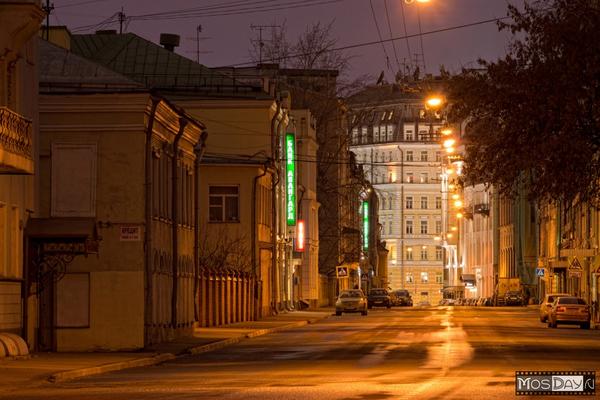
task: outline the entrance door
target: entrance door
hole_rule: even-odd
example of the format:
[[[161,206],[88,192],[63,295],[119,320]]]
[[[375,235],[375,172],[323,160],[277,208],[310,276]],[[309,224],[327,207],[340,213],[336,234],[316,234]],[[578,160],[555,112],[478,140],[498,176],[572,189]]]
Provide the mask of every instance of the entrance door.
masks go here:
[[[55,281],[52,276],[46,276],[48,277],[41,282],[41,290],[38,297],[39,305],[39,316],[38,351],[56,351],[55,324],[55,291],[56,293]],[[54,275],[50,273],[49,275]]]

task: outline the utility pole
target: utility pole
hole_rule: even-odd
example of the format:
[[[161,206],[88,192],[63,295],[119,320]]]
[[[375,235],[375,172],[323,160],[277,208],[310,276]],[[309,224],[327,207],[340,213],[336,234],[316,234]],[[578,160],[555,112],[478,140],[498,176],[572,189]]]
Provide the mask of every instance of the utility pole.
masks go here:
[[[46,0],[46,4],[42,6],[43,11],[46,12],[46,25],[45,30],[46,36],[45,40],[49,41],[50,18],[50,13],[54,10],[54,6],[53,2],[51,5],[50,0]]]
[[[119,34],[122,34],[123,32],[123,25],[126,20],[126,16],[124,13],[123,6],[118,14],[119,24]]]
[[[262,64],[262,55],[264,44],[262,33],[264,29],[271,28],[269,29],[280,28],[280,26],[278,25],[257,25],[251,24],[250,27],[253,30],[258,30],[259,34],[259,64]]]

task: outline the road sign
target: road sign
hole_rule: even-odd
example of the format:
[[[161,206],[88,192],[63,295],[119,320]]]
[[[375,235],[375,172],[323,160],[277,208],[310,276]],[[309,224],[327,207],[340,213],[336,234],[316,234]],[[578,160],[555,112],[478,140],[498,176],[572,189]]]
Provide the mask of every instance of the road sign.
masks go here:
[[[348,275],[348,268],[343,266],[338,266],[337,269],[337,274],[338,278],[343,277],[347,277]]]
[[[540,277],[544,277],[545,275],[545,269],[543,268],[536,268],[536,276]]]
[[[583,269],[577,257],[574,257],[569,267],[569,269],[574,270],[581,270]]]

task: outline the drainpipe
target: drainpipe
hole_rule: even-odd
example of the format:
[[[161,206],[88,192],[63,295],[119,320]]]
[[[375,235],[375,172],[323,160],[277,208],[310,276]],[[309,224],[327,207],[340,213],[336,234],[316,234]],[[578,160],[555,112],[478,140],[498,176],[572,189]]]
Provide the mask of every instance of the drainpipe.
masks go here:
[[[276,310],[275,300],[276,298],[276,281],[277,255],[278,250],[277,241],[277,234],[279,230],[279,225],[277,209],[277,188],[280,180],[279,176],[278,159],[278,140],[281,109],[282,110],[280,100],[276,100],[276,112],[271,121],[271,154],[274,160],[274,177],[277,179],[272,181],[272,203],[271,207],[272,217],[272,228],[271,233],[272,249],[271,272],[269,278],[271,282],[271,308],[274,313]]]
[[[264,169],[262,173],[254,177],[253,183],[252,194],[251,226],[251,242],[252,250],[251,254],[252,270],[254,276],[256,276],[257,266],[257,251],[258,247],[257,238],[256,208],[257,196],[257,187],[259,179],[263,177],[267,174],[268,170],[268,160],[263,166]]]
[[[179,130],[175,137],[173,144],[172,171],[172,243],[172,274],[173,278],[172,285],[171,310],[171,323],[174,330],[177,326],[177,313],[178,291],[178,279],[177,275],[178,271],[178,223],[179,215],[178,204],[179,200],[178,185],[179,177],[177,165],[178,161],[179,146],[179,142],[183,135],[186,126],[188,122],[184,117],[179,117]]]
[[[194,163],[194,172],[195,176],[194,189],[194,268],[194,306],[195,320],[198,321],[200,317],[198,307],[199,285],[198,287],[199,277],[199,268],[200,270],[199,259],[200,226],[200,220],[199,216],[200,212],[200,170],[201,160],[205,151],[206,143],[208,134],[206,130],[203,130],[200,138],[194,147],[195,158]]]
[[[152,195],[153,191],[152,170],[152,142],[153,128],[157,107],[161,100],[159,97],[153,96],[151,98],[152,103],[148,123],[146,130],[145,163],[145,236],[144,240],[145,260],[145,313],[144,311],[146,329],[152,325],[152,307],[153,303],[152,292],[152,271],[153,267],[152,248]],[[151,344],[151,339],[147,330],[145,333],[145,345]]]

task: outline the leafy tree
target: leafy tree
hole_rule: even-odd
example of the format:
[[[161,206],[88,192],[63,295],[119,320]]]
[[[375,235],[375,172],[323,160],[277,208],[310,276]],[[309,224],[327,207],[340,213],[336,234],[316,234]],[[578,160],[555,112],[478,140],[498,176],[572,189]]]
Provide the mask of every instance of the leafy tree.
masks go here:
[[[466,154],[465,178],[469,182],[486,182],[494,185],[504,194],[514,194],[516,188],[524,189],[532,199],[540,201],[562,200],[568,202],[576,199],[598,205],[600,201],[600,42],[600,8],[598,0],[540,0],[526,3],[522,11],[513,6],[508,9],[512,22],[499,24],[501,29],[510,30],[514,38],[505,57],[494,62],[479,61],[481,69],[463,71],[449,80],[450,120],[466,121],[464,139]]]

